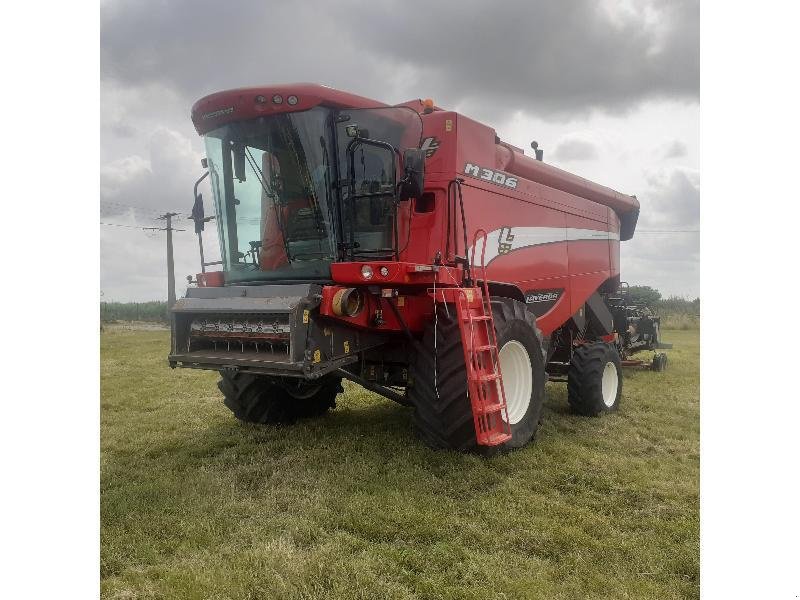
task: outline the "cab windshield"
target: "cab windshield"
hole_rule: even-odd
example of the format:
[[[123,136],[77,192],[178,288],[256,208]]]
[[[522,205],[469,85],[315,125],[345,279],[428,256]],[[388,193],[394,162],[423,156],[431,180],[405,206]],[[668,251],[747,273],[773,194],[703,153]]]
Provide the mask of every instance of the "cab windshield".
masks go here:
[[[331,182],[335,179],[332,161],[335,157],[330,129],[330,110],[318,107],[304,112],[275,115],[226,125],[207,134],[205,140],[213,193],[215,198],[222,257],[229,282],[263,279],[316,279],[330,277],[329,266],[336,254],[334,227],[335,216]]]
[[[205,140],[211,185],[215,201],[222,259],[228,282],[268,280],[314,280],[330,278],[330,264],[335,260],[352,260],[356,257],[387,258],[396,255],[397,237],[396,212],[397,154],[406,148],[417,148],[420,143],[422,124],[418,113],[406,108],[357,109],[337,112],[322,106],[307,111],[272,115],[225,125],[208,133]],[[354,143],[346,128],[356,124],[360,136],[382,142],[384,147],[362,143]]]

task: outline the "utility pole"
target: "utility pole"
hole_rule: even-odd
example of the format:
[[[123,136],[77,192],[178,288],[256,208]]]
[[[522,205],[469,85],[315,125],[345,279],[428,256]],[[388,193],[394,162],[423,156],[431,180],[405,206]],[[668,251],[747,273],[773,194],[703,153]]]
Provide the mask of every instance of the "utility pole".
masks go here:
[[[178,216],[178,213],[168,212],[158,218],[166,221],[166,227],[162,228],[142,228],[144,229],[166,231],[167,257],[168,296],[167,307],[168,311],[173,307],[176,301],[175,288],[174,267],[172,231],[185,231],[181,229],[174,229],[172,226],[172,217]]]
[[[172,308],[176,302],[175,291],[174,266],[172,232],[173,231],[171,221],[172,217],[177,215],[177,213],[166,212],[162,218],[166,219],[167,259],[168,283],[168,309]]]

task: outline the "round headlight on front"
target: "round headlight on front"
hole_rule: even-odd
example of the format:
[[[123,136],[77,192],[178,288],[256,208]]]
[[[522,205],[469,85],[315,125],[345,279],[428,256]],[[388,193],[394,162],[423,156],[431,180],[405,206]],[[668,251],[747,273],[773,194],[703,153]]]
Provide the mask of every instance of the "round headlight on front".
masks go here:
[[[362,278],[366,280],[370,280],[373,276],[373,270],[371,266],[367,265],[363,265],[361,268],[361,274]]]
[[[287,99],[287,103],[292,106],[296,105],[298,102],[298,97],[294,95],[290,95]]]

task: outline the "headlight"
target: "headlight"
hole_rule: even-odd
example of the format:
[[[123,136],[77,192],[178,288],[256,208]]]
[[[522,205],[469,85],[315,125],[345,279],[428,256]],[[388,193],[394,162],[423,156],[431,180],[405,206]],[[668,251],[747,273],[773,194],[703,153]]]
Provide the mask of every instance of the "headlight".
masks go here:
[[[363,279],[368,280],[370,280],[373,276],[373,270],[371,266],[367,265],[363,265],[361,269],[361,274]]]

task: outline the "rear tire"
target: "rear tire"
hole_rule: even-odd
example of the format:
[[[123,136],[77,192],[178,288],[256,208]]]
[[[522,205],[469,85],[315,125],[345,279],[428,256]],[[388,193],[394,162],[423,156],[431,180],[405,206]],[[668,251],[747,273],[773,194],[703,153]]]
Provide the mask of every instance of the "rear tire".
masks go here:
[[[585,416],[597,416],[604,412],[612,412],[618,409],[622,391],[622,376],[621,361],[618,351],[613,345],[602,342],[591,342],[579,346],[574,350],[568,375],[568,402],[574,411]]]
[[[449,315],[443,306],[437,306],[438,326],[436,333],[436,350],[434,346],[434,322],[426,327],[421,345],[410,367],[410,384],[407,394],[414,406],[413,426],[416,434],[427,445],[435,449],[449,449],[489,453],[522,447],[532,440],[538,427],[543,404],[545,376],[541,337],[533,315],[523,303],[505,298],[491,298],[491,304],[504,381],[512,439],[501,446],[487,447],[477,445],[471,404],[467,392],[467,380],[461,339],[454,307],[449,306]]]
[[[221,372],[222,379],[217,384],[224,397],[224,404],[233,412],[235,417],[244,422],[264,424],[284,424],[291,423],[298,419],[319,416],[334,408],[336,395],[343,390],[341,386],[341,379],[337,377],[328,377],[314,383],[307,383],[270,377],[239,373],[232,375]]]

